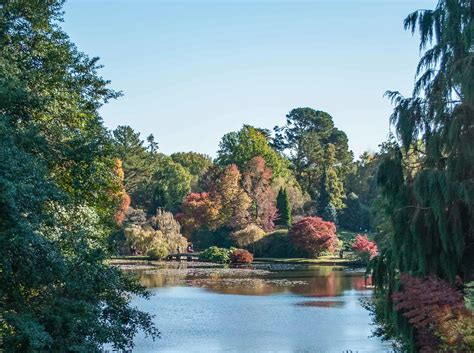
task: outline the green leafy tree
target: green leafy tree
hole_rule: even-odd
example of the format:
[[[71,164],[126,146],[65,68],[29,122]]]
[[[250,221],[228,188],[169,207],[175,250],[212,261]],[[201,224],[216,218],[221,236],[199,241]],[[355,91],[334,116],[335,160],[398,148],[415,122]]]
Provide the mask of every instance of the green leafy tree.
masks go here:
[[[118,96],[97,73],[99,67],[96,58],[90,58],[79,51],[57,25],[62,19],[62,1],[3,1],[0,7],[0,155],[0,307],[1,316],[0,335],[5,352],[64,352],[68,351],[99,352],[103,344],[110,343],[119,350],[132,347],[134,334],[139,330],[155,335],[150,316],[128,305],[131,295],[147,296],[144,290],[134,281],[118,270],[107,265],[107,238],[112,229],[114,212],[118,202],[114,196],[120,189],[120,183],[115,172],[115,158],[112,144],[96,110],[105,102]]]
[[[288,227],[291,227],[292,221],[292,216],[291,207],[288,195],[286,189],[280,188],[277,196],[276,205],[278,212],[277,224]]]
[[[312,199],[317,199],[319,192],[318,188],[323,172],[323,168],[325,156],[325,151],[328,144],[334,145],[335,149],[335,158],[337,162],[334,169],[339,179],[344,180],[346,175],[350,172],[352,165],[353,155],[348,146],[348,140],[346,134],[334,126],[333,118],[328,113],[310,108],[299,108],[291,110],[286,117],[286,125],[274,128],[276,134],[272,144],[277,150],[288,153],[298,182],[302,186],[303,190],[309,194]]]
[[[174,212],[179,211],[182,202],[185,196],[190,192],[192,177],[190,173],[183,167],[179,164],[174,162],[171,158],[163,154],[157,154],[155,157],[154,171],[150,179],[142,182],[138,188],[137,195],[137,201],[139,206],[145,208],[149,214],[154,214],[157,208],[163,208],[169,211]]]
[[[190,174],[197,176],[201,176],[212,164],[212,159],[207,155],[195,152],[177,152],[179,153],[174,153],[170,156],[174,162],[178,163],[186,169],[187,169]]]
[[[399,287],[398,274],[404,272],[417,277],[432,275],[452,283],[458,278],[465,282],[474,278],[474,240],[473,235],[474,207],[474,190],[472,183],[474,176],[474,131],[472,124],[474,118],[473,13],[473,1],[461,0],[440,0],[435,10],[417,11],[406,18],[405,27],[414,31],[419,30],[423,55],[418,65],[416,82],[412,97],[406,98],[395,92],[387,93],[396,105],[391,120],[395,128],[399,143],[384,160],[379,169],[378,180],[385,202],[384,210],[393,230],[388,243],[375,262],[375,275],[378,289],[385,299],[388,309],[385,313],[385,321],[391,322],[393,327],[408,327],[399,325],[401,314],[394,315],[391,304],[392,293]],[[408,154],[414,151],[419,151],[416,165],[404,163]],[[436,326],[431,326],[432,339],[436,337]],[[410,326],[404,332],[406,338],[413,332]],[[416,336],[419,344],[423,337]],[[423,149],[419,150],[420,138]]]
[[[285,158],[272,148],[269,142],[268,131],[252,127],[248,125],[244,125],[242,129],[237,132],[232,132],[223,136],[219,144],[219,148],[217,155],[216,163],[222,166],[232,164],[236,164],[242,172],[249,161],[258,156],[262,157],[268,167],[272,169],[274,177],[283,177],[287,178],[289,175],[288,162]]]
[[[358,197],[355,193],[350,193],[347,197],[345,201],[346,206],[340,213],[337,217],[340,226],[346,229],[357,232],[365,232],[371,229],[371,221],[370,208],[362,204]]]
[[[343,199],[344,195],[344,191],[342,183],[339,179],[335,167],[336,162],[335,153],[335,146],[329,143],[326,147],[324,163],[324,168],[320,184],[320,194],[318,202],[318,210],[321,215],[330,208],[334,208],[336,211],[344,207]],[[332,218],[331,221],[335,221]]]
[[[209,156],[200,153],[194,152],[177,152],[179,153],[174,153],[170,156],[174,162],[179,164],[187,170],[191,174],[192,178],[191,186],[193,191],[200,191],[198,183],[201,176],[213,165],[212,160]]]
[[[125,189],[130,195],[132,199],[132,203],[137,206],[144,207],[139,203],[140,195],[138,195],[140,186],[150,180],[156,168],[157,160],[156,155],[158,146],[151,134],[148,138],[149,147],[148,151],[140,137],[140,133],[136,132],[129,126],[118,126],[113,132],[113,139],[115,152],[118,158],[122,161],[122,165],[124,173],[124,183]]]

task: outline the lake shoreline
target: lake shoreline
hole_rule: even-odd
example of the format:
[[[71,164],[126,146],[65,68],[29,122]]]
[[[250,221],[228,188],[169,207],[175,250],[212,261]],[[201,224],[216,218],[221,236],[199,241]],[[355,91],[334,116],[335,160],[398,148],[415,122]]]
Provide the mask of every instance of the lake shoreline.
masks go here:
[[[330,256],[324,256],[316,259],[298,258],[254,258],[253,264],[272,263],[278,264],[301,265],[338,266],[358,269],[366,267],[353,259],[349,258],[341,258]],[[109,259],[109,264],[118,264],[123,261],[136,262],[146,262],[150,264],[157,263],[171,263],[175,262],[190,263],[195,263],[197,262],[179,261],[170,261],[153,259],[147,256],[115,256]],[[201,264],[214,265],[224,265],[222,264],[213,262],[197,261]]]

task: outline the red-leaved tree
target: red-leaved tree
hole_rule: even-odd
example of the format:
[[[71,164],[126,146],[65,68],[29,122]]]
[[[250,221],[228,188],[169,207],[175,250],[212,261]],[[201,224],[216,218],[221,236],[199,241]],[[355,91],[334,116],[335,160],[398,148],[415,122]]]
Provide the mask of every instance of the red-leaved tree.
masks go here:
[[[338,240],[334,223],[326,221],[319,217],[306,217],[293,225],[289,233],[290,238],[296,248],[303,250],[308,256],[313,257],[318,255],[323,251],[334,251]]]
[[[402,285],[401,290],[392,295],[396,310],[400,310],[416,330],[416,341],[419,351],[424,353],[439,352],[469,352],[474,350],[474,316],[466,307],[462,293],[450,284],[435,276],[431,276],[424,278],[415,277],[402,273],[399,278]]]
[[[361,261],[366,263],[375,256],[376,256],[378,251],[375,242],[369,240],[367,235],[357,234],[353,243],[352,248],[355,254],[359,259]]]

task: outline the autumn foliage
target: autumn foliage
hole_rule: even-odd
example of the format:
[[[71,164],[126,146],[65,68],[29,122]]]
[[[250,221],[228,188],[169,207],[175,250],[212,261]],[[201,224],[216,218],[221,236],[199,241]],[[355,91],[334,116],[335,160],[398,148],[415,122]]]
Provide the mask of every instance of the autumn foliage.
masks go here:
[[[186,196],[182,204],[182,213],[178,214],[177,218],[183,228],[184,235],[190,235],[195,230],[206,224],[209,225],[213,225],[216,221],[218,217],[220,208],[219,205],[216,201],[211,199],[209,193],[204,192],[202,193],[191,193]]]
[[[369,240],[367,235],[363,235],[357,234],[353,243],[352,248],[356,256],[363,262],[367,262],[375,256],[376,256],[378,251],[377,249],[377,245],[373,242]]]
[[[314,257],[318,255],[323,251],[334,251],[338,240],[334,223],[327,221],[325,221],[319,217],[306,217],[294,224],[290,230],[289,235],[295,247],[306,252],[308,256]]]
[[[245,172],[243,176],[243,186],[252,201],[251,207],[249,211],[252,222],[261,228],[266,231],[270,231],[274,229],[274,221],[277,219],[276,196],[271,186],[272,170],[266,166],[265,160],[262,157],[258,156],[253,158],[247,163]]]
[[[392,295],[396,310],[401,311],[408,321],[416,330],[417,348],[423,353],[444,351],[459,352],[474,351],[474,318],[472,314],[465,306],[463,294],[447,282],[435,276],[431,276],[424,278],[413,277],[407,274],[401,274],[400,279],[402,286],[402,290]]]
[[[230,255],[230,259],[231,263],[238,264],[245,264],[253,262],[253,256],[249,251],[242,249],[236,249],[232,251]]]
[[[119,191],[114,194],[115,198],[118,199],[118,205],[116,211],[114,215],[114,219],[117,225],[121,225],[123,222],[128,209],[129,209],[131,202],[130,197],[126,191],[124,185],[124,173],[122,165],[122,161],[120,159],[116,159],[115,162],[114,171],[117,181],[119,187]]]

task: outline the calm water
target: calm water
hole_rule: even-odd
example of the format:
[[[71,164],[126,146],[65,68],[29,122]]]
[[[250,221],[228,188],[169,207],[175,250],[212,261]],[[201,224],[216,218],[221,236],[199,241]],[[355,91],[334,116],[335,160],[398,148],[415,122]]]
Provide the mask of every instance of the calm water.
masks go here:
[[[135,300],[134,304],[143,310],[156,315],[154,320],[161,333],[161,339],[153,341],[138,335],[134,352],[140,353],[159,352],[246,352],[250,353],[265,352],[296,352],[300,353],[319,352],[388,352],[389,348],[377,338],[370,337],[372,328],[370,314],[360,305],[360,299],[371,295],[362,272],[324,266],[310,267],[267,265],[263,264],[251,269],[235,269],[216,267],[202,267],[198,265],[176,264],[148,268],[134,269],[143,284],[148,287],[152,295],[150,300]]]

